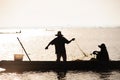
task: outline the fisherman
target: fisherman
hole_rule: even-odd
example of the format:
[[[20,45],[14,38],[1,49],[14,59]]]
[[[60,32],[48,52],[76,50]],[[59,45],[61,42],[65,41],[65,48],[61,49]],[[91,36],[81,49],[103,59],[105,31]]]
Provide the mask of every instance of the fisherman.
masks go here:
[[[109,61],[109,57],[107,49],[104,43],[103,43],[100,45],[97,46],[100,48],[100,51],[93,51],[93,54],[96,55],[96,60],[99,61]]]
[[[75,38],[72,38],[70,41],[68,40],[64,37],[63,36],[61,33],[61,31],[57,31],[59,32],[54,36],[58,36],[50,42],[46,47],[45,49],[48,49],[49,45],[55,45],[55,52],[57,56],[57,60],[55,61],[60,62],[60,58],[62,57],[64,62],[65,61],[67,60],[67,59],[65,45],[66,42],[67,44],[70,43],[70,42],[75,40]]]

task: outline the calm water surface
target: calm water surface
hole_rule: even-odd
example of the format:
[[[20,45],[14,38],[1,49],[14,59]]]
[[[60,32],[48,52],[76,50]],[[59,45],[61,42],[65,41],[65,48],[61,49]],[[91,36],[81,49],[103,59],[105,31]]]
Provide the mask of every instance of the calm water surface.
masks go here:
[[[0,80],[120,80],[120,71],[116,71],[102,72],[85,71],[69,71],[66,73],[62,72],[58,72],[60,73],[49,71],[51,72],[32,72],[16,73],[0,73]]]
[[[56,34],[58,30],[61,30],[63,34],[67,39],[76,38],[76,41],[73,42],[67,45],[66,44],[67,54],[67,60],[75,60],[77,59],[88,60],[93,56],[90,56],[90,52],[91,54],[93,50],[99,50],[99,48],[97,46],[102,43],[105,43],[107,47],[109,54],[111,60],[120,60],[120,48],[119,50],[120,44],[120,36],[119,38],[120,32],[120,28],[74,28],[70,29],[70,28],[65,29],[61,28],[59,29],[24,29],[20,30],[23,32],[20,34],[0,34],[0,60],[14,60],[14,54],[24,54],[24,56],[23,60],[28,60],[16,37],[19,37],[25,48],[29,56],[33,61],[40,60],[52,60],[52,61],[56,60],[56,56],[54,52],[54,46],[50,46],[48,50],[46,50],[44,49],[47,44],[54,38],[55,38],[55,34]],[[120,71],[109,71],[105,72],[91,71],[74,71],[60,72],[56,72],[50,71],[48,72],[32,72],[14,73],[5,73],[1,72],[0,75],[0,80],[120,80]],[[17,31],[12,29],[6,30],[2,29],[0,32],[5,33],[6,31],[13,32]],[[81,51],[79,49],[77,45],[89,56],[87,57],[85,57]]]

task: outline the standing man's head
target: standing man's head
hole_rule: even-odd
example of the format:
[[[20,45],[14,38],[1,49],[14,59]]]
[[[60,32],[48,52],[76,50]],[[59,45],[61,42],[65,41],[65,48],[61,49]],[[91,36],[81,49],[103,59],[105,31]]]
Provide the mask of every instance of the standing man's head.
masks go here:
[[[63,36],[61,32],[62,31],[58,31],[56,35],[54,36],[58,36],[59,38],[59,36]]]

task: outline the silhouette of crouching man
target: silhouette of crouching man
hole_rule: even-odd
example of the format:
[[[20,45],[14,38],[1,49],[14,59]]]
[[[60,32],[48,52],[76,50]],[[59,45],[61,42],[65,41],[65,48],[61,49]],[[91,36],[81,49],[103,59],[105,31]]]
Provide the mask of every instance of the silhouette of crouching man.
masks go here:
[[[64,62],[65,60],[66,62],[67,58],[65,46],[65,43],[68,44],[72,41],[76,40],[74,39],[76,38],[72,38],[70,41],[68,40],[64,37],[63,36],[61,33],[61,31],[57,31],[59,32],[54,36],[58,36],[50,42],[46,47],[45,49],[48,49],[49,45],[55,45],[55,52],[57,56],[57,60],[55,61],[60,62],[60,58],[62,57]]]
[[[109,61],[109,55],[106,47],[104,43],[103,43],[100,45],[97,46],[100,48],[100,51],[93,51],[93,54],[96,55],[96,60],[99,61]]]

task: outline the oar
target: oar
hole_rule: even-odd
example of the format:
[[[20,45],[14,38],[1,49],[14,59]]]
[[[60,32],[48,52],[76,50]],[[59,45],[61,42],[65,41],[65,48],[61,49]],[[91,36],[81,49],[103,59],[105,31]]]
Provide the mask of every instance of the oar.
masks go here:
[[[86,53],[80,48],[77,42],[76,43],[76,44],[81,52],[83,53],[83,55],[87,57]]]
[[[19,38],[17,37],[18,40],[24,51],[29,60],[30,62],[31,60],[26,51]]]

